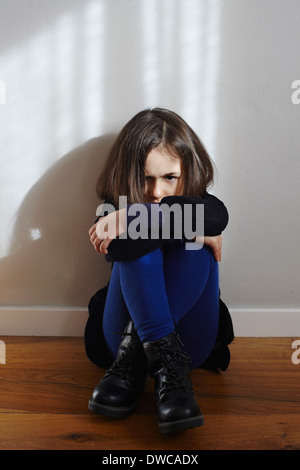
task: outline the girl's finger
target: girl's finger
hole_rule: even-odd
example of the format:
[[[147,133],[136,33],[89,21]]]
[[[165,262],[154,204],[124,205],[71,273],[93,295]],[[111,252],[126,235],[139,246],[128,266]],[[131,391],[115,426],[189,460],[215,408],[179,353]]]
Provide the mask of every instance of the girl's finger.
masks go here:
[[[96,225],[95,224],[89,229],[88,233],[90,237],[92,236],[96,229]]]
[[[99,250],[102,254],[106,254],[108,253],[107,248],[111,242],[112,240],[113,239],[106,238],[105,241],[104,239],[100,245]]]

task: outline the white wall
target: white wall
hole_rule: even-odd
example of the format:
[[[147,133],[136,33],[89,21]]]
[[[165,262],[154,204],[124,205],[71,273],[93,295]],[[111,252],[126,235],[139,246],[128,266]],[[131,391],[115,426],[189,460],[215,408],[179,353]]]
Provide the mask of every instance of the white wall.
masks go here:
[[[299,78],[299,27],[300,3],[294,0],[129,0],[0,0],[0,71],[1,89],[0,114],[0,334],[80,334],[86,315],[86,307],[90,297],[109,277],[110,267],[90,246],[87,232],[94,219],[97,201],[94,189],[98,174],[114,136],[128,119],[144,107],[163,106],[176,111],[189,122],[205,143],[218,168],[218,176],[213,192],[227,204],[230,214],[230,224],[224,234],[223,260],[220,265],[222,296],[233,312],[238,334],[300,335],[300,260],[299,241],[300,106],[292,102],[292,83]],[[79,314],[82,320],[75,324],[70,320]]]

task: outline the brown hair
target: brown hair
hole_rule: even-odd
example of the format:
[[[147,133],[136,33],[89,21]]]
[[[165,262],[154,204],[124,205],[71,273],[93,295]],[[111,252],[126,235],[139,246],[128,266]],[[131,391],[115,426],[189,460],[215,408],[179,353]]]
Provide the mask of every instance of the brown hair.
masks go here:
[[[175,113],[166,109],[155,108],[142,111],[135,115],[123,128],[119,134],[109,154],[97,184],[96,190],[99,198],[110,201],[114,206],[118,204],[119,196],[126,195],[129,204],[144,202],[144,169],[147,156],[150,151],[158,146],[162,146],[175,156],[180,158],[182,166],[184,186],[183,192],[184,196],[204,196],[207,188],[213,181],[214,171],[212,162],[200,139],[185,121]]]

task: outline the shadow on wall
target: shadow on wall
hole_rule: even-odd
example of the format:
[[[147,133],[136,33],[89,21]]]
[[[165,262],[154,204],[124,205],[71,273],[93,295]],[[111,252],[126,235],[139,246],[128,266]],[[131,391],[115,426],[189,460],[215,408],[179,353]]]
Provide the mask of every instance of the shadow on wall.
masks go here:
[[[61,306],[86,307],[91,295],[107,282],[111,268],[102,255],[97,254],[90,243],[88,232],[96,217],[96,209],[99,203],[95,190],[97,180],[115,137],[113,134],[92,139],[61,158],[40,178],[27,194],[16,216],[9,254],[0,261],[0,284],[3,292],[1,296],[3,305]]]

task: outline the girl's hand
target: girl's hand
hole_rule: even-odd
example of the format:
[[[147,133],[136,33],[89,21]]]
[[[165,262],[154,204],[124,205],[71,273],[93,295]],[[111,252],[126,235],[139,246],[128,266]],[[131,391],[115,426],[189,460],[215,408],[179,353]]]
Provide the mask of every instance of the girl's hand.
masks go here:
[[[100,247],[102,240],[101,240],[97,237],[96,228],[97,224],[94,224],[89,230],[89,234],[91,243],[92,243],[96,251],[100,253]]]
[[[126,231],[126,209],[122,209],[112,213],[105,217],[103,217],[95,224],[89,229],[90,240],[94,247],[97,252],[104,254],[108,253],[107,249],[112,240],[119,236],[122,233]]]
[[[207,236],[203,237],[203,236],[196,237],[196,241],[203,243],[211,248],[216,261],[221,261],[222,251],[222,235],[217,235],[219,236]]]

